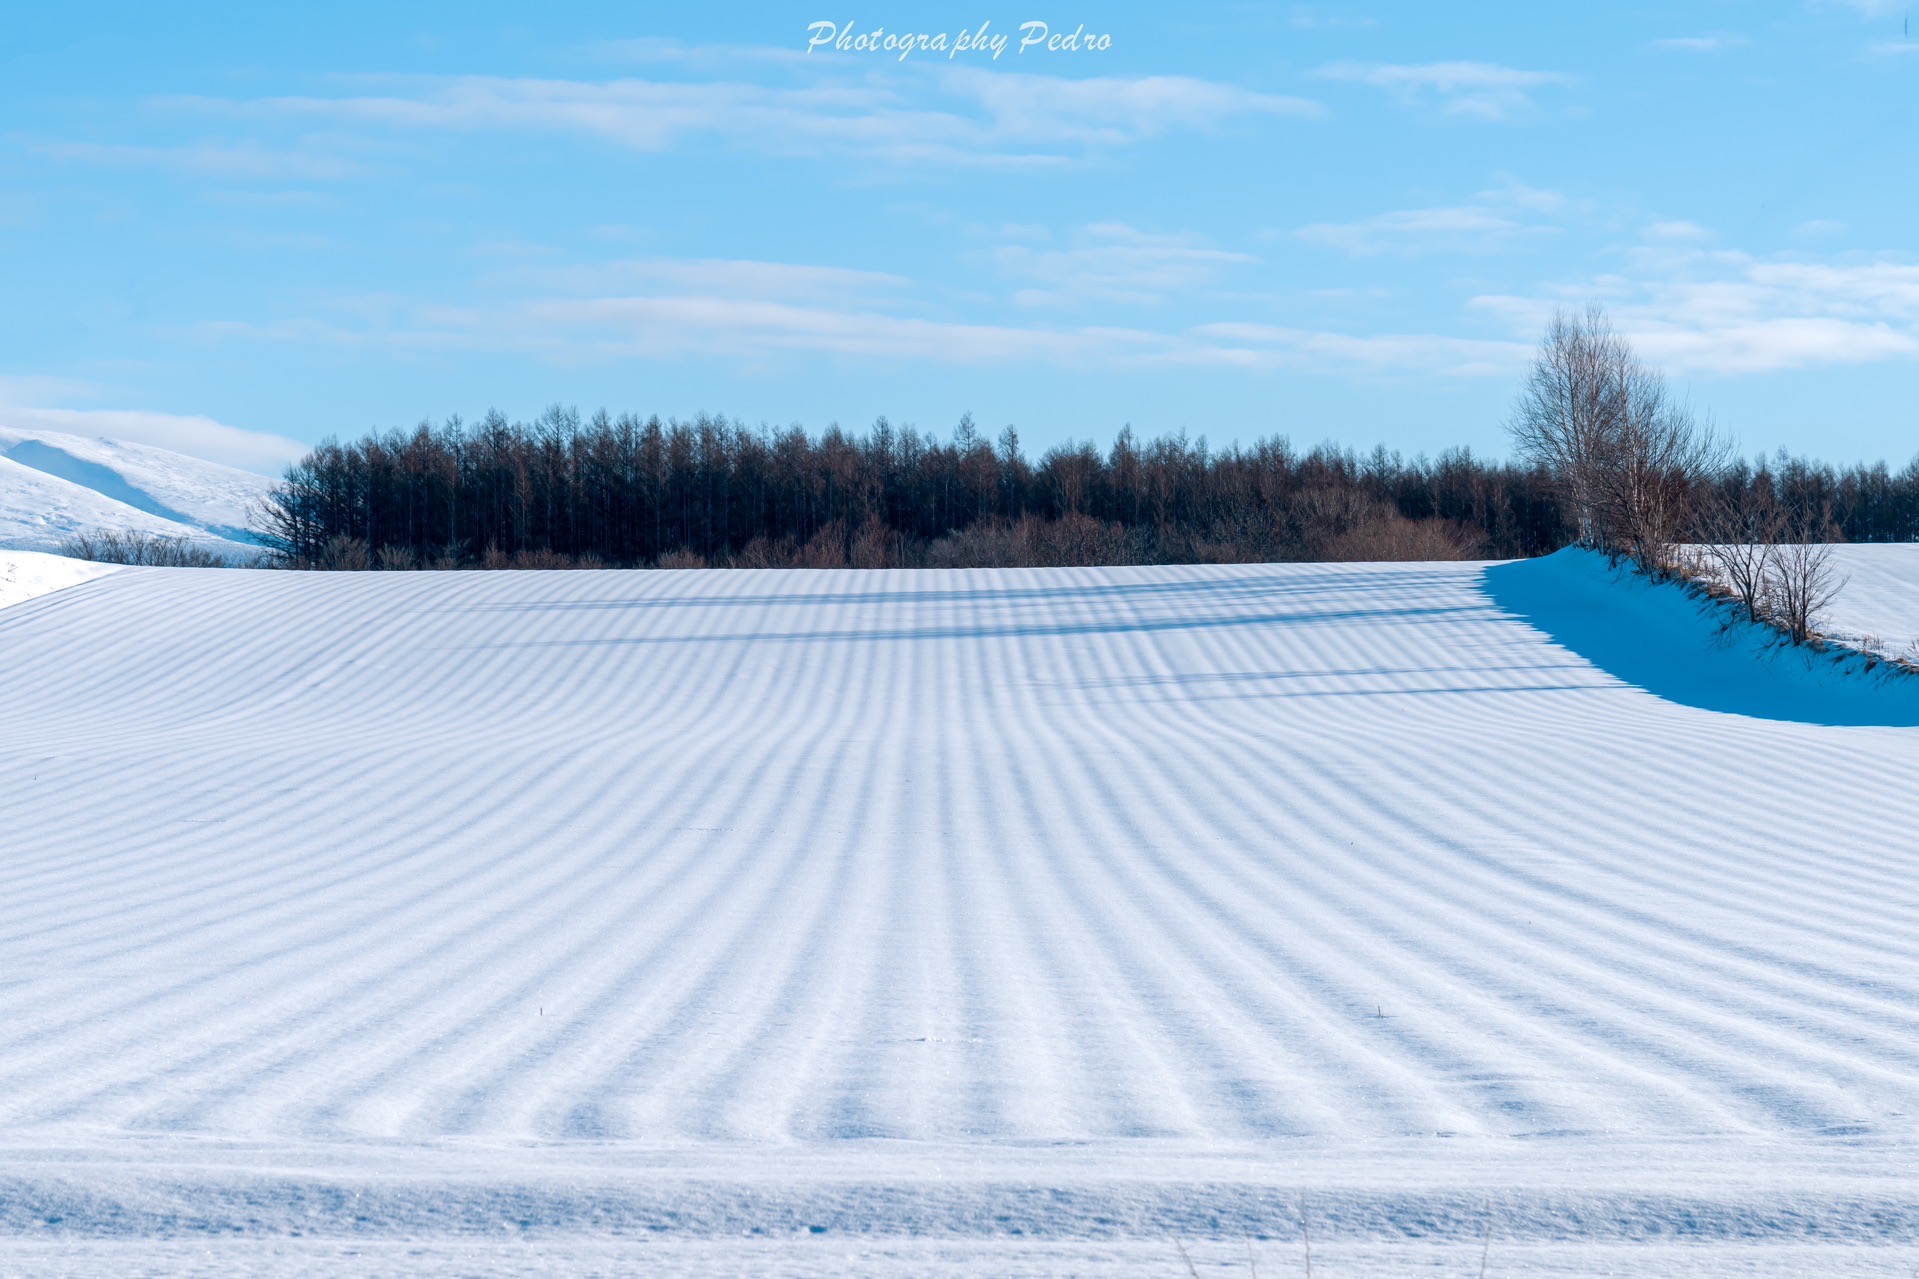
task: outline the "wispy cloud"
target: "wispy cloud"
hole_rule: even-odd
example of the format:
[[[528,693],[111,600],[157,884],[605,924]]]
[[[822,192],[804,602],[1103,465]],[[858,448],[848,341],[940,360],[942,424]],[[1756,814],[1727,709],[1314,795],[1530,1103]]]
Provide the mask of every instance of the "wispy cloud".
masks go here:
[[[1026,306],[1065,306],[1090,303],[1148,305],[1212,286],[1224,270],[1257,262],[1251,255],[1209,247],[1194,236],[1149,234],[1119,223],[1101,223],[1084,229],[1069,248],[1049,249],[1014,243],[1002,246],[994,252],[994,262],[1002,274],[1031,284],[1014,295],[1014,302]]]
[[[602,41],[590,47],[592,51],[610,60],[634,64],[670,64],[702,69],[708,69],[758,63],[796,64],[805,62],[807,55],[805,48],[756,44],[693,44],[667,37],[640,37]]]
[[[1719,32],[1686,37],[1657,39],[1650,42],[1652,48],[1663,51],[1714,54],[1749,45],[1751,41],[1748,37],[1732,33]]]
[[[653,282],[651,289],[569,295],[548,294],[486,304],[394,304],[391,299],[358,300],[329,319],[308,318],[263,324],[224,322],[203,326],[211,337],[440,350],[477,350],[533,356],[559,365],[712,357],[751,367],[809,358],[953,367],[1034,366],[1087,370],[1166,366],[1305,370],[1314,372],[1462,376],[1507,375],[1520,366],[1530,343],[1439,335],[1345,333],[1225,319],[1178,326],[1027,322],[953,317],[884,280],[842,279],[836,270],[753,262],[651,263],[623,266]],[[1192,261],[1175,253],[1156,268],[1122,258],[1106,266],[1115,290],[1186,287],[1222,263]],[[1194,249],[1110,226],[1098,233],[1140,249]],[[750,286],[762,280],[790,295],[775,298]],[[1086,259],[1061,258],[1060,271]],[[1057,269],[1028,259],[1023,265]]]
[[[1302,227],[1295,233],[1301,240],[1340,249],[1357,257],[1391,252],[1408,255],[1436,252],[1492,253],[1525,238],[1553,234],[1559,228],[1538,219],[1537,215],[1557,211],[1567,204],[1563,196],[1510,181],[1501,186],[1477,193],[1470,202],[1457,205],[1391,211],[1349,223],[1321,223]]]
[[[1356,28],[1373,28],[1378,26],[1377,20],[1371,17],[1328,14],[1310,5],[1293,5],[1289,15],[1289,25],[1299,30],[1330,30]]]
[[[629,79],[595,82],[473,76],[442,80],[410,81],[389,93],[323,97],[285,97],[239,101],[201,98],[173,98],[168,105],[230,116],[316,118],[332,122],[414,130],[559,132],[586,135],[637,151],[661,150],[692,134],[774,132],[782,138],[804,135],[844,137],[900,111],[896,95],[884,89],[837,85],[778,89],[743,83],[685,83]],[[947,122],[952,129],[965,123],[955,118]]]
[[[920,360],[946,364],[1042,363],[1075,365],[1124,353],[1166,353],[1171,344],[1166,335],[1107,326],[1055,328],[943,320],[893,313],[788,304],[760,299],[666,296],[544,300],[527,305],[522,316],[537,330],[568,329],[582,332],[601,353],[628,355],[666,351],[751,358],[776,353],[821,353],[844,357]]]
[[[1655,222],[1645,228],[1644,235],[1649,241],[1669,243],[1690,243],[1706,241],[1712,238],[1712,233],[1696,223],[1686,220],[1667,220]]]
[[[1034,364],[1076,366],[1144,355],[1168,358],[1185,345],[1177,335],[1122,327],[1014,325],[933,318],[892,309],[705,294],[658,293],[580,297],[543,297],[489,306],[421,305],[391,325],[355,324],[309,319],[262,325],[228,322],[205,326],[214,335],[436,349],[482,350],[538,355],[563,364],[713,356],[754,363],[789,356],[821,355],[860,360],[911,360],[943,365]]]
[[[1196,330],[1201,336],[1233,343],[1260,362],[1293,367],[1356,368],[1377,372],[1465,377],[1510,376],[1522,370],[1533,349],[1529,342],[1464,338],[1430,334],[1390,334],[1354,335],[1259,324],[1215,323]]]
[[[1919,359],[1919,264],[1894,260],[1819,262],[1756,259],[1736,252],[1668,251],[1646,259],[1638,277],[1609,276],[1552,291],[1542,297],[1481,296],[1473,301],[1474,309],[1500,317],[1522,332],[1536,331],[1557,304],[1594,299],[1605,302],[1619,325],[1649,357],[1676,369],[1726,374],[1757,373],[1802,368],[1857,365],[1890,359]]]
[[[824,266],[747,260],[654,258],[600,262],[585,266],[544,269],[533,274],[538,284],[581,292],[618,288],[671,291],[704,296],[792,301],[830,301],[840,303],[866,298],[894,298],[912,287],[911,279],[889,273]]]
[[[1551,230],[1543,227],[1526,227],[1512,218],[1482,206],[1453,206],[1392,211],[1351,223],[1309,225],[1296,232],[1300,239],[1337,248],[1360,257],[1389,251],[1411,253],[1425,252],[1440,248],[1469,252],[1493,252],[1517,236]]]
[[[312,149],[278,149],[252,142],[203,141],[171,146],[147,146],[55,141],[32,145],[35,152],[53,159],[103,165],[145,167],[233,178],[332,180],[361,176],[369,171],[368,166],[358,161]]]
[[[542,299],[504,308],[426,307],[415,314],[415,326],[371,335],[308,322],[263,327],[219,325],[222,334],[268,339],[327,340],[433,349],[489,350],[541,356],[562,364],[720,356],[752,366],[786,358],[820,356],[853,361],[910,362],[951,367],[1034,365],[1080,370],[1151,366],[1283,368],[1334,374],[1362,372],[1459,377],[1510,376],[1521,368],[1532,344],[1519,340],[1480,340],[1433,334],[1353,334],[1243,322],[1218,322],[1167,330],[1133,326],[979,323],[739,298],[678,296]]]
[[[1344,62],[1324,67],[1313,73],[1321,79],[1363,84],[1386,91],[1408,105],[1437,106],[1444,114],[1482,120],[1509,120],[1535,111],[1531,92],[1544,87],[1571,84],[1574,78],[1563,73],[1523,70],[1490,63],[1467,61],[1451,61],[1412,65]]]
[[[892,162],[1050,163],[1092,150],[1122,147],[1174,132],[1210,129],[1236,117],[1312,118],[1324,110],[1310,101],[1182,76],[1071,78],[970,68],[945,68],[872,79],[821,79],[805,85],[770,86],[742,81],[693,82],[638,79],[592,81],[483,77],[406,81],[383,93],[247,100],[171,99],[173,107],[231,116],[326,120],[332,124],[398,130],[553,133],[588,137],[634,151],[660,151],[691,140],[714,137],[744,147],[810,154],[851,151]]]
[[[1276,95],[1184,76],[1106,77],[1083,79],[960,68],[941,77],[948,91],[975,100],[991,117],[993,131],[1001,136],[1107,144],[1124,144],[1172,132],[1207,129],[1237,115],[1303,119],[1325,115],[1322,105],[1299,97]]]

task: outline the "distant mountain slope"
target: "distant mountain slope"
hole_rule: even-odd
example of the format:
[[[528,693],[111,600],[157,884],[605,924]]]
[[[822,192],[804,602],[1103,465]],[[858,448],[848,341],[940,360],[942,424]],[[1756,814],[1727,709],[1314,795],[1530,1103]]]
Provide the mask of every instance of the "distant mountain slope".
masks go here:
[[[55,550],[65,538],[82,529],[134,530],[187,538],[249,553],[257,542],[249,528],[249,509],[264,498],[273,481],[265,477],[146,444],[0,426],[0,548]]]

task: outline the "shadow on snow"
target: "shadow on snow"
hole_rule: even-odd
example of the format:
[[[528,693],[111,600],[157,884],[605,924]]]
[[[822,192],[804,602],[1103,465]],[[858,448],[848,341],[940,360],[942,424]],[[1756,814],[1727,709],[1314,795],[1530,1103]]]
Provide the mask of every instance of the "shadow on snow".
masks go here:
[[[1483,570],[1483,587],[1494,604],[1610,676],[1667,701],[1699,709],[1763,719],[1833,726],[1919,726],[1919,679],[1891,677],[1882,666],[1868,673],[1859,662],[1840,663],[1824,653],[1778,645],[1768,630],[1739,623],[1725,630],[1712,610],[1677,586],[1656,584],[1612,566],[1598,553],[1570,548],[1543,558],[1495,564]]]

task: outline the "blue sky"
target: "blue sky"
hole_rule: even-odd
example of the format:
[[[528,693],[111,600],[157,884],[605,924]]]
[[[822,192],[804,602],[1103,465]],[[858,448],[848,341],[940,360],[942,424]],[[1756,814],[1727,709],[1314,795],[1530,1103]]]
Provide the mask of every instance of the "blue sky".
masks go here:
[[[1743,448],[1905,462],[1919,449],[1919,53],[1906,6],[1873,1],[1603,5],[1272,4],[1060,6],[834,0],[833,5],[624,5],[16,6],[0,33],[0,421],[150,440],[269,471],[302,442],[490,408],[527,416],[548,404],[862,428],[878,415],[946,433],[965,411],[991,431],[1015,423],[1029,446],[1182,430],[1220,443],[1270,434],[1432,452],[1454,444],[1503,453],[1503,420],[1538,328],[1556,305],[1597,301]],[[816,21],[856,34],[945,36],[947,50],[808,49]],[[1110,40],[1104,49],[1019,48],[1026,22]],[[985,22],[1005,51],[952,47]]]

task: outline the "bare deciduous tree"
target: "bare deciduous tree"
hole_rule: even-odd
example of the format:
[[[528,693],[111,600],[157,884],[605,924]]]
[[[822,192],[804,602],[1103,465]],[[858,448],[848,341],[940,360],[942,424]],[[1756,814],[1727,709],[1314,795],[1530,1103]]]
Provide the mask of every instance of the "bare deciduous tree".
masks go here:
[[[1733,495],[1717,489],[1703,499],[1696,534],[1713,576],[1736,597],[1749,623],[1759,623],[1768,602],[1778,546],[1785,537],[1787,515],[1770,488],[1757,489],[1743,486]]]
[[[1683,405],[1672,402],[1662,376],[1635,364],[1625,369],[1612,450],[1598,476],[1600,518],[1610,544],[1630,555],[1648,572],[1661,577],[1672,568],[1672,547],[1692,522],[1695,506],[1711,473],[1723,462],[1724,450],[1710,426],[1702,426]]]
[[[1684,405],[1675,401],[1662,375],[1644,365],[1598,306],[1579,315],[1559,312],[1549,326],[1509,426],[1516,447],[1524,459],[1547,467],[1558,480],[1583,544],[1634,558],[1647,572],[1661,576],[1669,570],[1672,545],[1691,521],[1695,493],[1723,461],[1726,451],[1709,426],[1702,426]]]
[[[87,530],[75,533],[61,542],[60,553],[72,558],[136,566],[179,567],[230,567],[231,561],[216,551],[182,537],[127,530]]]
[[[1527,461],[1546,467],[1561,486],[1580,543],[1597,547],[1604,543],[1599,521],[1599,474],[1612,451],[1621,370],[1633,360],[1628,346],[1612,329],[1603,311],[1594,305],[1582,315],[1562,311],[1554,314],[1508,427],[1518,453]]]
[[[1787,540],[1776,547],[1768,593],[1767,613],[1795,644],[1803,644],[1816,637],[1821,617],[1848,581],[1838,574],[1831,562],[1833,539],[1837,536],[1829,517],[1823,511],[1814,516],[1804,516],[1794,521]]]

